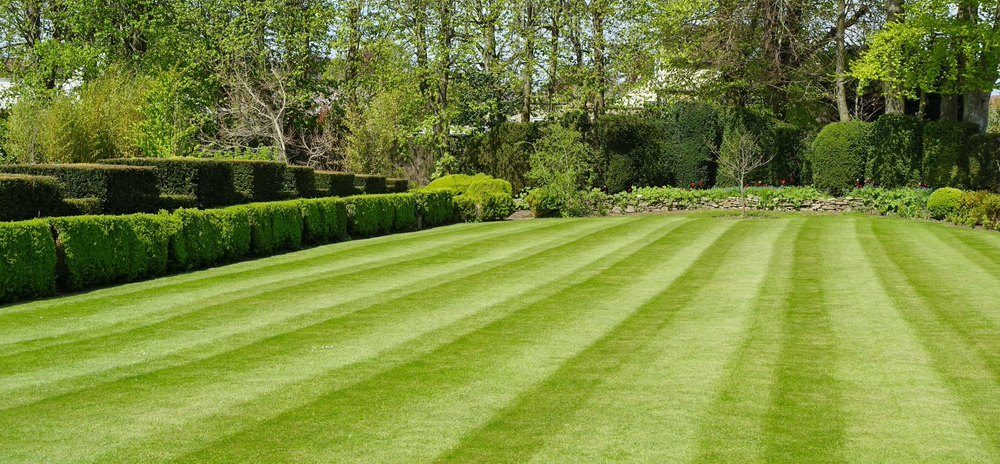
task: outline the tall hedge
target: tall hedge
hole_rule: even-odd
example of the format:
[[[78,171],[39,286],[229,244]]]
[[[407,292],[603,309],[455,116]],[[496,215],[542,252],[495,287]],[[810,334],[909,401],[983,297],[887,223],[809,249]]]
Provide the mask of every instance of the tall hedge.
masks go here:
[[[722,143],[742,131],[756,137],[760,149],[767,155],[774,155],[773,159],[766,165],[758,168],[751,172],[746,180],[752,183],[758,182],[770,185],[788,185],[801,183],[801,174],[804,161],[805,148],[803,142],[804,135],[801,128],[756,113],[744,107],[732,106],[722,109],[720,118],[723,128]],[[715,183],[720,186],[731,186],[739,184],[736,179],[725,178],[720,174]]]
[[[722,129],[720,121],[719,108],[711,103],[691,100],[686,100],[676,103],[672,110],[673,142],[668,148],[672,154],[675,180],[678,185],[683,186],[701,182],[708,186],[714,185],[717,168],[709,143],[713,143],[718,147],[721,143]]]
[[[186,256],[177,262],[178,268],[185,269],[207,267],[223,262],[237,261],[247,255],[250,249],[251,239],[251,229],[248,209],[241,207],[229,207],[225,208],[205,210],[181,209],[172,213],[181,220],[182,246]]]
[[[951,187],[966,189],[970,187],[969,170],[969,149],[968,144],[969,138],[978,132],[978,127],[974,124],[944,120],[924,122],[922,135],[923,147],[923,156],[922,165],[923,179],[933,187]]]
[[[231,164],[235,188],[245,201],[258,202],[274,201],[281,198],[285,178],[284,174],[286,167],[285,162],[275,161],[251,160],[220,160]]]
[[[399,178],[387,178],[386,181],[389,194],[390,193],[405,193],[409,191],[409,182],[407,179]]]
[[[66,290],[74,290],[106,284],[133,281],[141,278],[162,275],[167,268],[171,228],[166,217],[158,215],[135,214],[120,216],[82,216],[52,219],[52,225],[58,233],[58,245],[60,252],[58,275],[60,286]]]
[[[234,187],[234,173],[232,160],[183,157],[173,157],[169,158],[126,158],[102,160],[98,163],[109,164],[144,166],[152,166],[156,168],[157,184],[161,193],[165,195],[193,195],[198,205],[207,208],[230,205],[241,202]]]
[[[876,185],[893,188],[919,184],[921,180],[921,170],[923,162],[922,149],[922,122],[914,116],[899,114],[884,114],[873,123],[868,133],[868,147],[869,151],[866,174]]]
[[[384,194],[389,192],[385,176],[375,175],[369,175],[355,174],[354,179],[354,185],[361,193],[370,194]]]
[[[287,166],[285,169],[285,190],[293,192],[300,198],[311,198],[318,195],[316,184],[315,170],[311,167],[307,166]]]
[[[346,236],[348,219],[346,203],[343,198],[318,198],[301,200],[300,204],[303,221],[302,241],[310,244],[325,244],[341,239]]]
[[[472,137],[467,143],[464,154],[465,160],[472,172],[482,172],[492,176],[509,180],[516,191],[521,191],[527,184],[524,176],[530,169],[530,157],[533,150],[533,145],[542,135],[542,128],[544,123],[517,123],[510,122],[500,124],[485,134]]]
[[[856,187],[858,180],[863,180],[865,175],[866,156],[868,152],[867,141],[868,124],[860,121],[849,121],[827,124],[819,133],[813,141],[810,151],[810,161],[814,185],[817,189],[826,190],[837,195]]]
[[[61,189],[61,185],[55,177],[8,174],[0,174],[0,221],[12,221],[57,215],[65,211]]]
[[[971,190],[988,190],[994,192],[1000,192],[1000,158],[1000,134],[989,133],[987,134],[976,134],[970,137],[967,145],[968,161],[968,176]]]
[[[354,195],[358,192],[354,185],[355,174],[351,173],[327,171],[316,171],[314,174],[318,196],[332,196],[345,197]]]
[[[0,223],[0,302],[7,302],[50,295],[56,291],[56,274],[57,258],[55,242],[48,222],[43,219],[9,223]]]
[[[159,194],[155,168],[146,166],[121,166],[90,164],[54,165],[0,165],[0,172],[47,176],[55,177],[63,183],[63,193],[66,198],[99,198],[103,212],[110,214],[125,214],[139,212],[152,212],[158,209]]]
[[[605,163],[604,183],[611,192],[619,192],[633,186],[660,186],[675,183],[673,168],[674,164],[667,149],[672,133],[672,126],[667,119],[653,119],[637,115],[605,115],[596,122],[597,138],[600,144],[600,150]]]

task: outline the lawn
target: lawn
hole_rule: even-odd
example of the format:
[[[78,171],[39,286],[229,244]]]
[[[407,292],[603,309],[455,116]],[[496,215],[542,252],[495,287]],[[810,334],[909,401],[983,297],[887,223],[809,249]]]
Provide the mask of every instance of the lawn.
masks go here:
[[[1000,234],[933,223],[852,215],[737,220],[692,214],[468,224],[331,245],[224,267],[52,299],[0,307],[0,462],[294,463],[375,462],[776,462],[1000,462]]]

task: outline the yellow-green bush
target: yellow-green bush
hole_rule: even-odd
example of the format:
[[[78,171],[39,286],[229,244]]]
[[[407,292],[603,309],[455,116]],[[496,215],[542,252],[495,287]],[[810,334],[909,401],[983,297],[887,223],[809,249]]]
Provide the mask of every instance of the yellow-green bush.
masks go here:
[[[331,197],[327,198],[307,199],[300,202],[303,220],[303,243],[322,244],[341,239],[347,235],[347,209],[345,199]]]
[[[965,192],[955,188],[946,187],[935,190],[930,196],[927,201],[927,209],[934,218],[939,219],[943,219],[956,212],[960,202]]]
[[[43,220],[33,220],[9,223],[0,223],[0,302],[6,302],[49,295],[56,291],[56,269],[57,263],[56,246],[48,222]]]

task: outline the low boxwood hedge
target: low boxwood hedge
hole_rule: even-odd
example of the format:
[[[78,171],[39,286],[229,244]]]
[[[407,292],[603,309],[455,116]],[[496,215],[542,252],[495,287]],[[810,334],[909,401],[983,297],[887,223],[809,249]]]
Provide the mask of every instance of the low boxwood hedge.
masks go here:
[[[251,253],[260,256],[267,256],[283,250],[293,250],[301,247],[302,239],[303,221],[300,201],[284,201],[282,202],[256,203],[242,206],[247,211],[251,228]]]
[[[312,244],[320,244],[329,243],[344,238],[347,233],[347,224],[348,218],[346,201],[341,198],[318,198],[300,200],[300,205],[303,221],[302,242]]]
[[[56,272],[57,262],[56,245],[48,222],[42,219],[9,223],[0,223],[0,302],[7,302],[50,295],[56,291]]]
[[[421,222],[420,226],[435,226],[447,224],[454,220],[454,210],[453,195],[449,189],[433,189],[425,188],[413,191],[419,217]]]
[[[393,196],[388,194],[380,195],[359,195],[346,198],[349,215],[348,231],[353,235],[369,236],[387,233],[391,231],[395,223],[395,204]]]
[[[10,174],[0,174],[0,221],[13,221],[57,215],[63,212],[65,208],[62,195],[60,182],[54,177]]]
[[[180,269],[188,269],[206,267],[220,263],[239,260],[248,254],[251,244],[251,229],[249,211],[242,206],[208,210],[180,209],[173,213],[181,222],[180,237],[173,240],[172,254],[177,256],[176,266]]]

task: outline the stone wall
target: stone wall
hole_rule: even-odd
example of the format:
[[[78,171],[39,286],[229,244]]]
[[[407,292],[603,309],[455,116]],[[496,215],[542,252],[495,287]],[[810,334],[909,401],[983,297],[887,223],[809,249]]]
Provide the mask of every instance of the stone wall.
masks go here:
[[[735,197],[715,200],[703,197],[693,203],[686,201],[658,202],[646,202],[640,199],[635,205],[631,204],[625,207],[615,206],[610,209],[610,214],[620,214],[707,209],[741,209],[741,198]],[[804,200],[799,204],[788,202],[760,207],[760,197],[750,195],[747,200],[748,209],[779,211],[810,211],[833,212],[850,212],[864,209],[864,202],[862,198],[850,197],[826,199]]]

